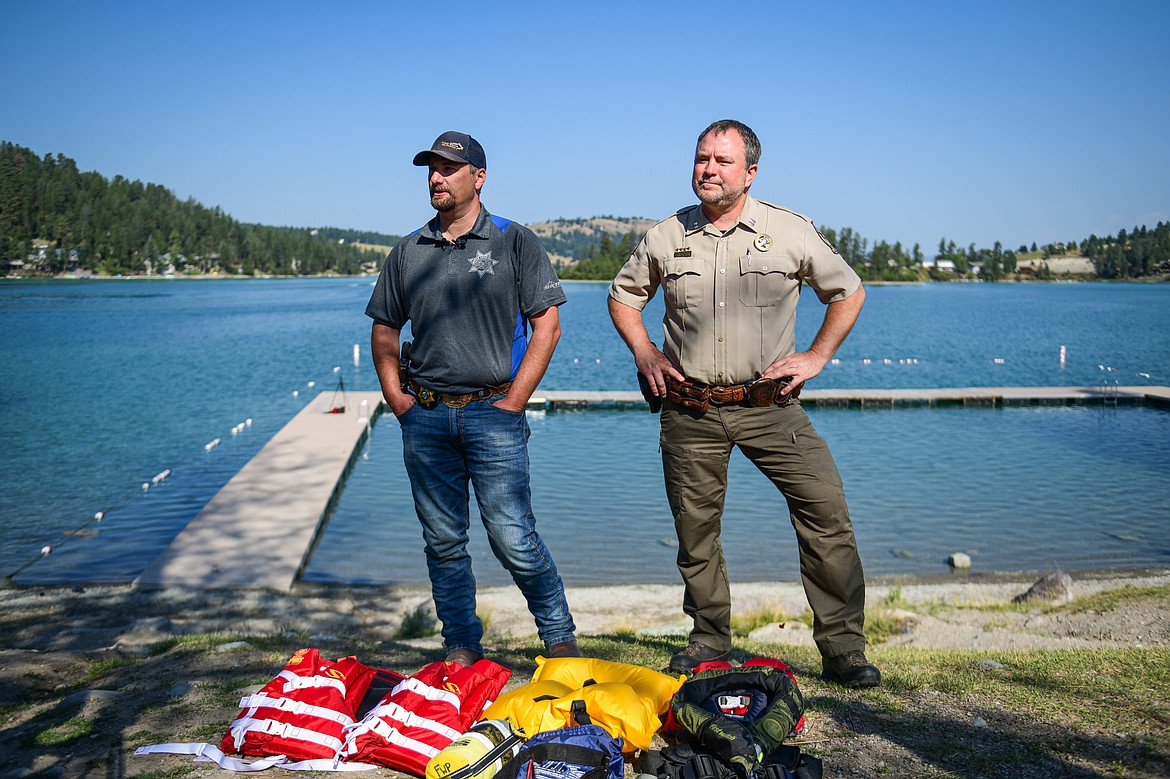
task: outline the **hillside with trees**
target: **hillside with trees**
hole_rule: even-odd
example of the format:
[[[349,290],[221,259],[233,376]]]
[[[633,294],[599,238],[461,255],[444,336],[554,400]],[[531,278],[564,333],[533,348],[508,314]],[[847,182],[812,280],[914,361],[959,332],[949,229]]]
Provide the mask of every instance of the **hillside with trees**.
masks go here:
[[[1135,279],[1170,276],[1170,223],[1159,222],[1155,228],[1139,227],[1103,238],[1092,236],[1080,241],[1058,242],[1007,249],[998,241],[989,248],[979,248],[973,243],[964,248],[943,238],[930,259],[917,243],[908,250],[900,242],[872,241],[848,226],[840,229],[823,226],[819,229],[864,281],[901,282],[972,279],[991,281],[1027,279],[1043,280],[1100,278],[1109,279]],[[612,279],[651,223],[646,220],[626,220],[627,231],[596,230],[592,240],[579,240],[576,258],[557,270],[563,279]],[[542,224],[545,233],[553,234],[605,219],[606,223],[623,224],[611,216],[594,220],[561,220]]]
[[[79,171],[74,161],[60,154],[40,157],[27,148],[0,141],[0,260],[0,275],[120,274],[347,275],[375,271],[398,236],[332,227],[276,227],[238,222],[220,209],[181,199],[161,185]],[[963,247],[941,238],[933,257],[928,259],[919,244],[907,249],[901,242],[871,241],[850,227],[819,229],[865,281],[982,280],[1079,278],[1132,279],[1170,276],[1170,223],[1159,222],[1154,228],[1139,226],[1116,235],[1006,249],[997,241],[991,248]],[[557,219],[528,225],[543,241],[563,279],[611,280],[655,220],[601,216],[588,219]]]
[[[40,157],[30,150],[8,142],[0,142],[0,246],[6,273],[134,275],[169,272],[193,274],[282,275],[355,274],[381,263],[382,253],[352,246],[353,240],[375,238],[371,243],[393,243],[393,236],[331,228],[277,228],[238,222],[217,207],[208,208],[191,199],[181,200],[165,187],[115,176],[111,181],[96,172],[80,172],[73,160],[62,155]]]

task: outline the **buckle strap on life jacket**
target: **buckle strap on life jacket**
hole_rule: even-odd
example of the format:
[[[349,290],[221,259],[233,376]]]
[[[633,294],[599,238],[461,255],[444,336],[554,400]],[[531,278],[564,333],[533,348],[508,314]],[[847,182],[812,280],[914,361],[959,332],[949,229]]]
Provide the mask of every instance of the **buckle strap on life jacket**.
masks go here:
[[[384,739],[387,743],[424,756],[429,760],[439,753],[440,749],[430,744],[409,737],[401,733],[399,729],[379,718],[362,723],[348,736],[344,747],[341,751],[342,757],[356,753],[352,747],[358,736],[370,731]]]
[[[593,724],[592,720],[586,709],[586,704],[584,700],[578,699],[572,701],[571,706],[572,717],[574,722],[578,725],[588,725]]]
[[[310,688],[332,687],[341,692],[342,696],[346,696],[347,690],[345,683],[340,679],[321,675],[301,676],[287,670],[283,670],[276,676],[285,680],[284,692]]]
[[[252,709],[269,708],[291,713],[331,720],[345,726],[354,725],[354,719],[347,714],[328,707],[315,705],[289,698],[275,698],[261,694],[254,694],[242,698],[239,704],[241,709]]]
[[[420,695],[429,701],[438,701],[446,703],[453,707],[456,711],[460,711],[462,707],[462,700],[456,693],[431,686],[416,678],[410,677],[397,684],[391,694],[396,694],[407,691]]]
[[[257,733],[313,743],[327,748],[336,753],[343,746],[343,742],[338,738],[326,735],[308,728],[303,728],[295,726],[290,723],[269,719],[257,719],[244,717],[233,722],[229,730],[238,751],[248,733]]]
[[[415,727],[429,730],[454,740],[464,734],[440,722],[428,718],[411,711],[392,701],[386,701],[373,709],[366,715],[366,719],[371,721],[377,718],[379,722],[383,716],[409,727]]]

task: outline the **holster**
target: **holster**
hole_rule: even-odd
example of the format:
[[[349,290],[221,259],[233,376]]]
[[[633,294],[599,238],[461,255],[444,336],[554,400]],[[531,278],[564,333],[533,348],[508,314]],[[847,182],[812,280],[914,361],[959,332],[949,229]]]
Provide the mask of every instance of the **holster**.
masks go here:
[[[412,342],[406,341],[401,344],[400,348],[399,377],[401,388],[404,393],[408,392],[410,375],[409,366],[409,355]]]
[[[657,413],[661,410],[662,404],[662,397],[654,394],[645,375],[638,371],[637,378],[640,391],[649,406],[649,410],[653,413]]]

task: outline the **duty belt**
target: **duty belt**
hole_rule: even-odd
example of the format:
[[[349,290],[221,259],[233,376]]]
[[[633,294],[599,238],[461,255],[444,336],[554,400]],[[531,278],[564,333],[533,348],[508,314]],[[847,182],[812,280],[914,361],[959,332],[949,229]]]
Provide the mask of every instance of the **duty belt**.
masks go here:
[[[757,378],[743,384],[727,385],[711,385],[689,379],[678,381],[668,374],[665,377],[668,400],[673,404],[705,414],[710,405],[741,405],[754,408],[768,407],[774,404],[784,406],[796,400],[803,385],[799,385],[788,395],[780,395],[780,389],[790,383],[792,377],[782,377],[778,380]]]
[[[408,383],[409,388],[424,409],[432,409],[440,402],[452,408],[461,408],[474,401],[481,400],[506,393],[511,386],[512,382],[507,382],[495,387],[490,387],[476,392],[460,394],[452,394],[433,391],[420,385],[412,379]]]

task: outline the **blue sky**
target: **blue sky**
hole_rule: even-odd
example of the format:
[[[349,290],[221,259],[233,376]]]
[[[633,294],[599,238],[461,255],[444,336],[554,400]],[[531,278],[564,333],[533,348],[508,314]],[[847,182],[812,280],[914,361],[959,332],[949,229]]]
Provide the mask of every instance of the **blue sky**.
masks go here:
[[[695,200],[688,184],[696,134],[714,118],[737,117],[757,130],[764,150],[753,194],[809,215],[820,225],[853,228],[869,239],[920,245],[932,257],[941,236],[962,246],[1064,241],[1170,220],[1170,60],[1166,53],[1170,1],[955,2],[557,3],[297,3],[21,2],[0,0],[0,139],[75,159],[81,169],[154,182],[248,222],[409,232],[430,217],[423,174],[409,160],[445,129],[468,130],[484,144],[490,164],[484,200],[491,211],[525,222],[606,214],[660,218]]]

